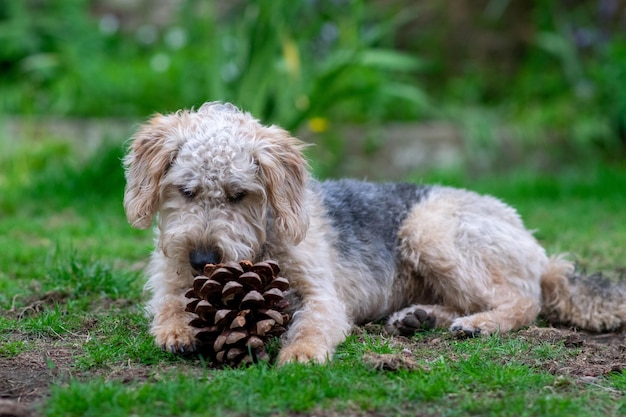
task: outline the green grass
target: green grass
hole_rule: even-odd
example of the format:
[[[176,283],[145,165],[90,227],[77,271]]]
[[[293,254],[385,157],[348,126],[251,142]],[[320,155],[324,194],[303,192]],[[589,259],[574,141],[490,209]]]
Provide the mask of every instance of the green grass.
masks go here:
[[[347,342],[340,351],[341,358],[327,366],[312,366],[292,365],[277,369],[261,365],[242,370],[207,370],[203,375],[194,377],[175,372],[154,383],[93,380],[86,382],[75,381],[53,389],[46,415],[172,415],[201,416],[209,412],[214,416],[247,415],[260,416],[294,413],[310,413],[316,410],[333,410],[342,415],[360,415],[375,411],[385,415],[502,415],[508,416],[613,414],[621,404],[611,394],[600,387],[583,387],[564,384],[550,374],[530,370],[526,365],[510,361],[505,363],[486,357],[483,353],[503,348],[509,349],[515,346],[503,341],[476,340],[457,343],[454,350],[425,362],[428,371],[377,372],[363,365],[359,356],[344,353],[351,348]],[[606,383],[617,387],[624,382],[624,375]]]
[[[7,341],[3,343],[0,347],[0,357],[9,357],[17,356],[21,352],[28,349],[28,344],[20,339],[16,341]],[[1,323],[0,326],[4,327]]]
[[[17,148],[0,141],[0,290],[0,361],[16,361],[22,353],[35,353],[61,347],[72,350],[74,357],[66,363],[50,363],[61,370],[39,410],[44,415],[85,416],[187,416],[354,415],[445,416],[482,415],[525,416],[618,415],[626,409],[623,393],[626,388],[626,375],[618,372],[586,384],[573,377],[553,375],[538,365],[577,354],[560,343],[533,343],[513,335],[460,341],[450,339],[444,331],[416,335],[408,344],[375,332],[352,335],[339,349],[333,362],[323,366],[290,365],[278,369],[264,364],[244,369],[211,370],[201,358],[181,358],[157,350],[147,332],[148,322],[142,311],[142,268],[152,246],[151,231],[134,231],[126,223],[121,206],[123,183],[120,145],[108,146],[91,159],[76,163],[72,151],[63,146],[42,144]],[[613,271],[624,266],[623,249],[626,245],[625,187],[626,168],[597,165],[574,170],[565,170],[546,176],[531,172],[518,172],[477,179],[453,173],[434,173],[419,180],[455,185],[491,193],[518,207],[529,227],[538,229],[537,236],[551,253],[571,250],[584,267]],[[363,361],[363,354],[397,354],[408,346],[418,365],[418,370],[378,371]]]
[[[149,365],[162,361],[176,361],[178,358],[163,352],[154,344],[147,332],[149,322],[144,313],[134,306],[114,315],[108,314],[99,316],[97,322],[91,330],[89,339],[84,345],[84,355],[79,358],[77,364],[82,370],[127,361]]]

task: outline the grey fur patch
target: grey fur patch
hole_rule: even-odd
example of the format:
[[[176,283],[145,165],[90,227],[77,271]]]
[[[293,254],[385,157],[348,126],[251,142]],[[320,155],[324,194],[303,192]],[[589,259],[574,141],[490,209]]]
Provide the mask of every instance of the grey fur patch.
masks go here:
[[[357,263],[377,261],[371,265],[379,264],[381,271],[392,269],[395,264],[398,246],[397,233],[402,222],[412,207],[427,196],[434,187],[404,183],[372,183],[354,180],[323,181],[320,185],[327,216],[337,234],[335,246],[340,255]]]

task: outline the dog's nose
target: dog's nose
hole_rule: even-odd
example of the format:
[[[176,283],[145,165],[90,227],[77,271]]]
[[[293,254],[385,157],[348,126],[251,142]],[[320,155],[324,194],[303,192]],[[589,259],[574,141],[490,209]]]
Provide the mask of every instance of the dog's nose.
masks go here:
[[[190,253],[189,258],[190,263],[193,268],[198,271],[202,271],[202,270],[206,264],[216,264],[220,262],[220,254],[215,251],[197,250]]]

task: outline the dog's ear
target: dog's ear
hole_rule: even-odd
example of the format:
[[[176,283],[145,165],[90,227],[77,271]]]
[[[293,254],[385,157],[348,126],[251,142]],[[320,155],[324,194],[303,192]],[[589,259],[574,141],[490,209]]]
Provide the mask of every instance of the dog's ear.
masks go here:
[[[303,142],[290,136],[286,131],[274,126],[261,128],[261,132],[257,132],[258,144],[256,156],[259,166],[259,176],[265,187],[269,203],[274,212],[276,228],[281,237],[291,242],[298,243],[305,237],[309,224],[309,217],[306,205],[306,187],[309,179],[308,164],[302,153],[307,145]]]
[[[142,126],[132,138],[128,154],[124,157],[123,162],[125,170],[126,184],[124,196],[124,207],[128,221],[134,227],[142,229],[149,228],[159,205],[159,184],[162,178],[173,162],[179,149],[180,141],[175,134],[173,127],[176,116],[172,115],[168,116],[156,115],[149,122]]]

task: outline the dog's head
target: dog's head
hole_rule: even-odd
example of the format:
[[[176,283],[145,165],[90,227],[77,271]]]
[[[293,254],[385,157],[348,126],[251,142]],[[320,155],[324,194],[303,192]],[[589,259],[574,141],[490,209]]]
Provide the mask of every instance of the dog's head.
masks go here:
[[[206,103],[196,111],[182,111],[167,115],[156,115],[133,136],[129,151],[123,161],[126,172],[126,184],[124,202],[127,218],[133,227],[146,228],[152,224],[153,217],[158,213],[159,245],[165,256],[180,260],[187,259],[196,267],[202,263],[253,258],[265,243],[268,233],[273,233],[283,242],[297,244],[304,236],[308,227],[308,215],[305,209],[306,185],[309,177],[307,164],[302,154],[305,144],[276,126],[263,126],[253,117],[230,104]]]

